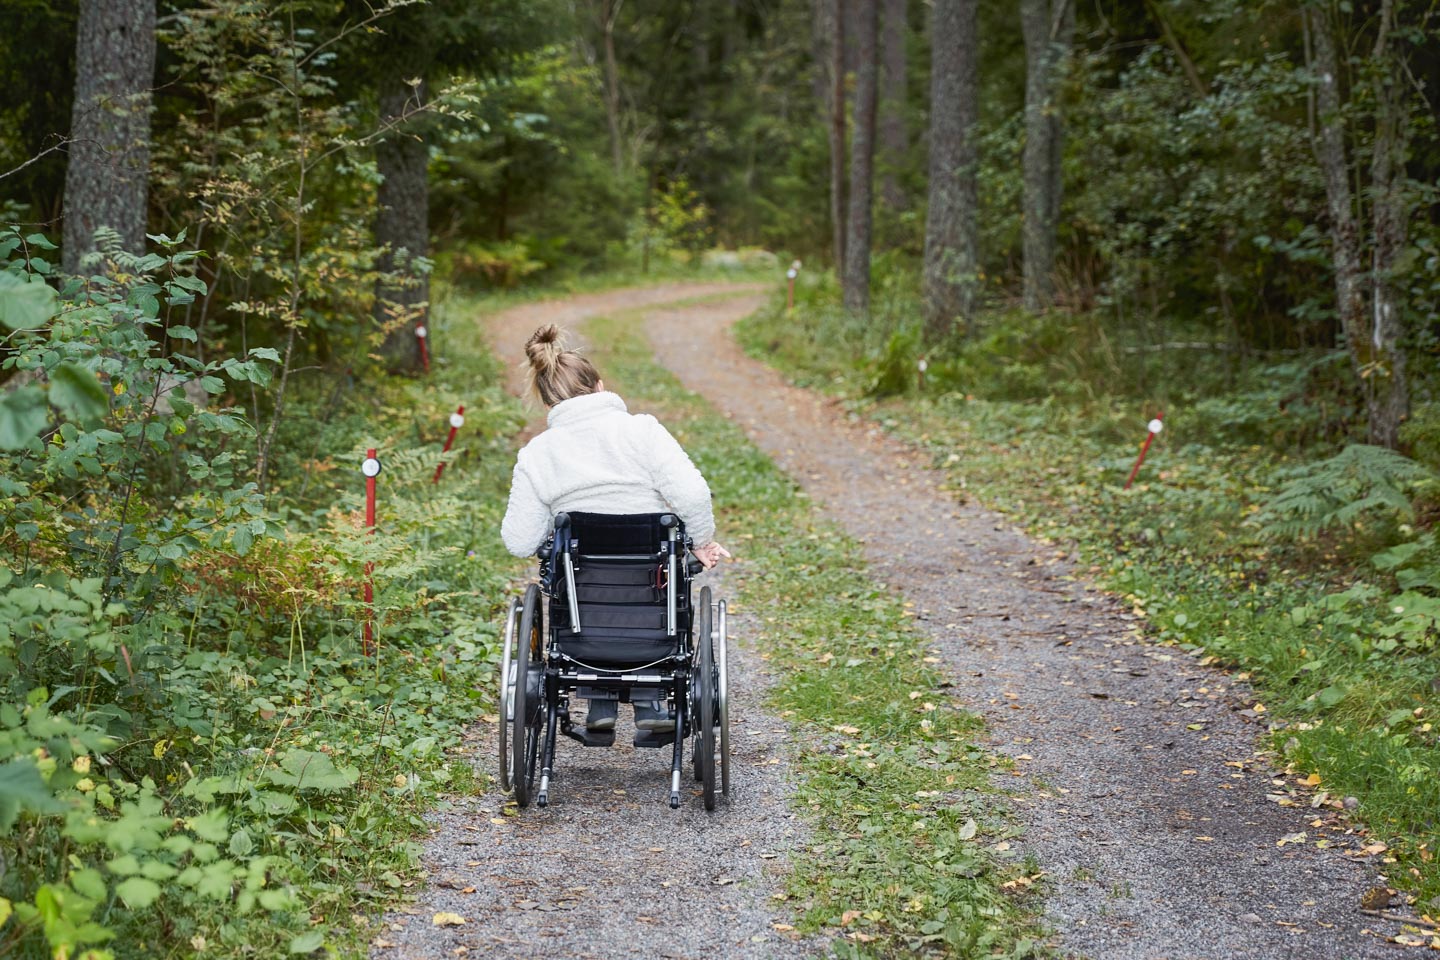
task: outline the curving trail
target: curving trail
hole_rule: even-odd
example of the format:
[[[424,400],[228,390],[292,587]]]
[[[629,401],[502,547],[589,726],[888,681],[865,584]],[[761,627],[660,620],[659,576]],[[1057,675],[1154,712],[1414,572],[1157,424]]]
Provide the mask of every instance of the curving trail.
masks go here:
[[[996,749],[1016,759],[1015,812],[1027,828],[1022,842],[1044,870],[1047,918],[1065,955],[1122,960],[1259,957],[1360,958],[1395,956],[1398,925],[1359,913],[1361,895],[1380,882],[1369,865],[1350,859],[1365,844],[1319,809],[1281,807],[1266,797],[1283,781],[1253,755],[1262,732],[1244,685],[1173,650],[1143,643],[1134,620],[1114,599],[1075,579],[1063,556],[1030,540],[981,507],[958,504],[943,488],[945,478],[912,450],[743,354],[727,332],[740,312],[725,306],[652,312],[648,329],[660,361],[742,427],[836,521],[862,542],[874,573],[911,600],[965,707],[987,715]]]
[[[790,808],[789,737],[785,722],[765,712],[767,678],[762,663],[744,643],[751,630],[746,614],[731,611],[732,801],[707,814],[697,796],[690,796],[677,812],[668,808],[670,750],[634,749],[630,709],[622,706],[615,747],[591,750],[561,736],[550,807],[506,816],[506,797],[496,790],[458,799],[433,816],[423,858],[429,881],[413,903],[387,916],[369,954],[377,960],[431,960],[459,956],[536,960],[540,958],[783,958],[815,955],[824,947],[792,938],[785,906],[774,901],[791,849],[805,840],[805,825]],[[675,284],[662,287],[616,291],[521,306],[485,319],[485,335],[500,357],[516,357],[535,326],[552,321],[575,330],[589,317],[747,289],[733,284]],[[497,750],[494,716],[473,730],[471,755],[477,768],[493,779]],[[444,912],[464,918],[462,925],[436,926],[433,915]],[[725,597],[723,577],[710,573],[700,580]],[[705,308],[742,312],[752,308],[745,302]],[[512,370],[511,389],[521,388],[520,370]],[[672,307],[678,317],[693,308]]]

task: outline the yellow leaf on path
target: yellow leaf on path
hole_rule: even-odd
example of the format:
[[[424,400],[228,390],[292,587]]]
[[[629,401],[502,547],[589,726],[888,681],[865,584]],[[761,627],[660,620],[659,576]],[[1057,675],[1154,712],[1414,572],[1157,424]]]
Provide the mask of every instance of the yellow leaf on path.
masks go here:
[[[1312,773],[1312,774],[1298,782],[1304,786],[1311,787],[1318,786],[1322,779],[1318,773]]]
[[[463,925],[469,922],[464,917],[452,912],[438,912],[432,918],[432,924],[436,926],[454,926]]]
[[[860,734],[860,728],[849,725],[843,725],[833,728],[838,732],[850,735]]]
[[[1303,844],[1307,838],[1306,832],[1300,832],[1287,835],[1276,841],[1276,847],[1282,847],[1288,844]]]

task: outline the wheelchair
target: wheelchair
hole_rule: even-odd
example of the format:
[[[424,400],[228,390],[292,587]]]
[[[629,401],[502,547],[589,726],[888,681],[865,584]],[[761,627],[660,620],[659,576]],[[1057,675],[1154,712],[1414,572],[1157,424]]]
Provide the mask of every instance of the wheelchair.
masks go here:
[[[672,748],[669,807],[679,808],[685,741],[691,741],[691,768],[708,812],[717,808],[717,771],[721,796],[730,797],[726,601],[713,601],[708,585],[692,598],[692,581],[704,566],[686,554],[692,544],[675,514],[608,515],[573,512],[555,516],[552,535],[539,550],[539,580],[512,601],[507,614],[499,680],[500,727],[499,750],[500,783],[520,807],[549,805],[559,732],[589,747],[612,747],[615,731],[590,731],[570,716],[571,699],[654,700],[669,706],[676,728],[670,732],[637,731],[636,747]]]

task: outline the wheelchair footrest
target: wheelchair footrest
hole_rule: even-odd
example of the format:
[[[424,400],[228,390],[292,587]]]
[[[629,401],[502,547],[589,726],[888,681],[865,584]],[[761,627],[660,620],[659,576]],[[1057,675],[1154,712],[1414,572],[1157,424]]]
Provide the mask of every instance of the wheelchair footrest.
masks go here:
[[[636,731],[633,741],[633,745],[638,748],[658,748],[674,744],[676,735],[674,730],[665,732],[645,731]]]
[[[566,735],[588,747],[612,747],[615,741],[615,730],[601,731],[591,731],[583,727],[571,727],[564,730]]]

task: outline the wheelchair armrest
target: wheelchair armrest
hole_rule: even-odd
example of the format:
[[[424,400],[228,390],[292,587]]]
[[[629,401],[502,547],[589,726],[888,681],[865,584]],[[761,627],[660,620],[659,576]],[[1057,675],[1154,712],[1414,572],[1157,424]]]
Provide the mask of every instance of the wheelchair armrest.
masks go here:
[[[699,559],[692,556],[686,562],[686,569],[689,576],[693,577],[699,574],[705,569],[704,565]]]

